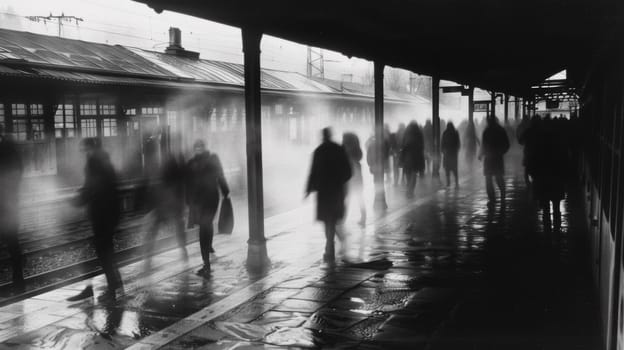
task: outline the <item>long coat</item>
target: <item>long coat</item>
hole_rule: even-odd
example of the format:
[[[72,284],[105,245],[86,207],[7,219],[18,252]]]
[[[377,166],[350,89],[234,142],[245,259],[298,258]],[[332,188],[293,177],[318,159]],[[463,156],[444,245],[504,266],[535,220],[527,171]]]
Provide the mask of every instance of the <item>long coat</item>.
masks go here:
[[[18,223],[18,192],[23,170],[22,162],[15,144],[11,141],[4,138],[0,140],[0,232],[7,231],[5,232],[17,233]]]
[[[214,217],[219,205],[219,189],[225,197],[229,194],[229,190],[219,158],[216,154],[207,151],[195,156],[188,162],[186,171],[187,181],[186,191],[187,191],[186,199],[190,209],[189,221],[189,225],[199,223],[204,216]]]
[[[317,219],[321,221],[337,221],[344,217],[345,211],[346,183],[352,177],[352,172],[348,157],[343,147],[331,141],[326,141],[316,148],[314,152],[310,174],[308,180],[306,193],[317,192]]]
[[[418,125],[414,123],[410,123],[405,130],[403,140],[403,145],[401,151],[401,159],[405,172],[423,172],[425,167],[424,148],[424,140],[423,135]]]
[[[460,138],[458,133],[456,129],[452,128],[448,128],[442,133],[441,145],[441,149],[443,156],[443,165],[445,169],[449,170],[453,169],[457,169],[458,163],[458,154],[460,147]]]
[[[488,176],[491,175],[504,175],[504,161],[503,156],[508,151],[510,146],[508,137],[506,132],[498,123],[492,123],[487,126],[483,132],[481,153],[484,157],[484,175]]]
[[[117,177],[109,156],[104,150],[97,150],[90,154],[87,158],[85,169],[85,181],[78,198],[79,204],[86,205],[89,217],[94,227],[100,228],[112,228],[116,227],[120,219],[120,200],[117,188]],[[100,232],[106,232],[106,234],[113,234],[111,229],[93,230],[96,234]]]

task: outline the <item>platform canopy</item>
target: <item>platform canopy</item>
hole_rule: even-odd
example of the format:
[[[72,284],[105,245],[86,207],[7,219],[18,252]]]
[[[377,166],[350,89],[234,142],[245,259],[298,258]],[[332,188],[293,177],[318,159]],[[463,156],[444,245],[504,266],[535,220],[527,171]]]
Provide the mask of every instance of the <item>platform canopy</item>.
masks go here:
[[[577,86],[583,85],[584,73],[591,68],[592,58],[607,41],[623,38],[615,30],[615,23],[621,19],[622,0],[385,0],[373,1],[351,0],[347,1],[333,0],[298,1],[288,0],[227,0],[136,0],[147,4],[157,11],[170,10],[242,28],[255,27],[267,34],[303,44],[334,50],[349,56],[380,61],[388,65],[407,69],[420,74],[437,75],[446,80],[519,95],[530,94],[530,87],[566,68]]]

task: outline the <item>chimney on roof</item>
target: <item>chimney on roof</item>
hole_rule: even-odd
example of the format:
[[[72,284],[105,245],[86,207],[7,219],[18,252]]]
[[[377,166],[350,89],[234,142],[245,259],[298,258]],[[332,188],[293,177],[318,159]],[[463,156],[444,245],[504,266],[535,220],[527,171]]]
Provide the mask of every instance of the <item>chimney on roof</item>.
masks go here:
[[[199,58],[199,53],[187,50],[184,49],[181,44],[181,31],[180,28],[170,27],[169,32],[169,46],[165,49],[165,53],[171,55],[187,58],[198,60]]]

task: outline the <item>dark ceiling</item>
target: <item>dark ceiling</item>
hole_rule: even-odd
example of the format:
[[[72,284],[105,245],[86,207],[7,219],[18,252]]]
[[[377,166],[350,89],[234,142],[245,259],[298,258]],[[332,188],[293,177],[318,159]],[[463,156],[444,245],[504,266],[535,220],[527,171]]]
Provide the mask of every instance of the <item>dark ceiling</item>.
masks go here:
[[[242,28],[254,26],[264,33],[300,43],[324,48],[370,60],[377,60],[391,66],[404,68],[420,74],[437,75],[443,79],[518,95],[527,95],[531,86],[564,69],[568,69],[568,75],[580,87],[597,51],[611,40],[624,38],[614,31],[621,19],[622,0],[420,0],[338,1],[321,0],[307,1],[285,0],[136,0],[147,4],[158,11],[171,10]]]

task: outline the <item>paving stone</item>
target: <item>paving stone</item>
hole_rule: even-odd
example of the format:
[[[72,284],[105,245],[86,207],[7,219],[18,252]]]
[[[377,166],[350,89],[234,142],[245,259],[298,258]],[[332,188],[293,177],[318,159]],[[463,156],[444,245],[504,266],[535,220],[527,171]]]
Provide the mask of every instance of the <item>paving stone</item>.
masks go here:
[[[282,311],[301,312],[305,312],[312,313],[316,311],[324,305],[324,303],[317,302],[305,300],[293,299],[288,299],[283,302],[277,306],[272,309],[275,311]]]

